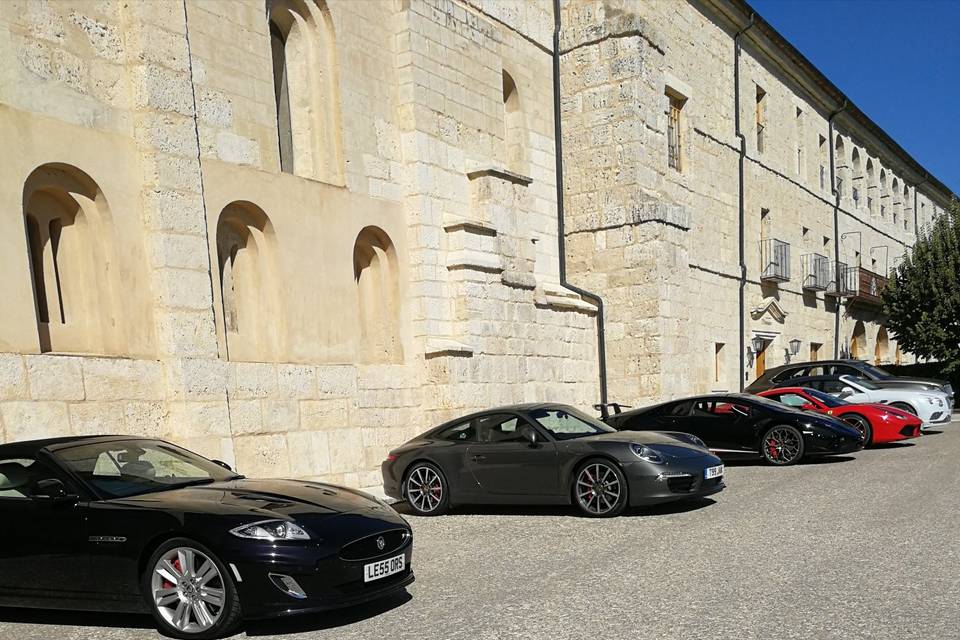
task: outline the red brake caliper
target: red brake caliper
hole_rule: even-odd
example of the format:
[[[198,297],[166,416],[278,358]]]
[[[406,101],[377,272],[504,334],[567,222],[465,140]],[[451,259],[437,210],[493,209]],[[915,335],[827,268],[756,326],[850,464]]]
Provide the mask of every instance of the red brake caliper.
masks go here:
[[[178,572],[182,574],[182,568],[180,563],[179,558],[173,559],[172,565]],[[163,588],[168,589],[173,588],[175,585],[168,580],[164,579],[163,584]]]
[[[776,440],[770,437],[767,442],[768,450],[769,454],[772,458],[776,458],[778,454],[777,446],[778,444]]]

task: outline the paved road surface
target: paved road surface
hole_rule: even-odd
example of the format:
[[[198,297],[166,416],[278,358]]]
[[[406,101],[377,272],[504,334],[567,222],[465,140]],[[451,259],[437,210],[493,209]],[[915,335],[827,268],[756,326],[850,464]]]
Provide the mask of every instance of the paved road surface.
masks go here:
[[[698,507],[638,512],[608,521],[582,519],[563,509],[477,509],[433,519],[411,518],[417,539],[414,566],[419,579],[408,596],[346,613],[251,625],[246,632],[250,637],[314,640],[395,639],[480,640],[509,638],[780,639],[960,639],[960,423],[955,422],[941,432],[910,443],[781,470],[756,464],[728,467],[728,489]],[[159,638],[147,617],[0,610],[0,640],[71,639],[133,640]]]

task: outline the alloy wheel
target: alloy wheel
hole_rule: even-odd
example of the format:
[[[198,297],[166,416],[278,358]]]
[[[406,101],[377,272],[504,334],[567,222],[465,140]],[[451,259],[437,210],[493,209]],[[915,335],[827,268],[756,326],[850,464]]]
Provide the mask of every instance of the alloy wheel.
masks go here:
[[[592,463],[584,467],[577,476],[575,491],[580,506],[589,513],[595,515],[603,515],[613,510],[619,504],[622,492],[621,483],[617,473],[606,464],[602,463]]]
[[[416,510],[422,513],[429,513],[439,508],[443,501],[444,495],[443,481],[437,472],[427,466],[419,466],[408,476],[406,492],[408,500]]]
[[[775,464],[785,465],[793,463],[800,457],[802,445],[801,437],[794,429],[787,427],[775,427],[766,434],[763,445],[766,458]]]
[[[225,596],[225,584],[219,569],[213,559],[198,550],[188,547],[177,547],[167,551],[156,561],[151,578],[151,593],[153,603],[161,617],[172,627],[185,634],[201,633],[210,629],[216,624],[224,610]]]
[[[869,423],[864,419],[858,416],[850,416],[844,420],[851,426],[857,429],[860,433],[865,447],[871,444],[872,435]]]

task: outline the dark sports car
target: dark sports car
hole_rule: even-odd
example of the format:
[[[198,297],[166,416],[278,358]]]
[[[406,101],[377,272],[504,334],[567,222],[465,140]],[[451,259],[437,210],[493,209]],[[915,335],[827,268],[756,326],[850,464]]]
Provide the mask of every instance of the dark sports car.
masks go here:
[[[863,437],[859,430],[829,416],[803,412],[764,398],[743,394],[712,394],[683,399],[612,415],[607,418],[608,424],[620,430],[667,430],[691,433],[703,440],[713,452],[724,458],[741,457],[762,457],[774,465],[789,465],[811,456],[851,453],[863,449]]]
[[[411,570],[412,542],[410,526],[390,507],[366,494],[325,484],[288,480],[249,480],[219,464],[163,441],[105,436],[12,443],[0,447],[0,605],[7,606],[152,613],[164,633],[180,638],[207,639],[229,634],[244,619],[328,609],[374,599],[404,588],[415,580]]]
[[[647,505],[709,495],[723,490],[723,465],[698,439],[687,434],[655,433],[618,433],[600,421],[569,406],[552,404],[529,404],[504,407],[472,414],[444,423],[390,452],[382,467],[385,491],[389,496],[406,501],[418,515],[439,515],[455,504],[575,504],[587,517],[617,516],[629,505]]]

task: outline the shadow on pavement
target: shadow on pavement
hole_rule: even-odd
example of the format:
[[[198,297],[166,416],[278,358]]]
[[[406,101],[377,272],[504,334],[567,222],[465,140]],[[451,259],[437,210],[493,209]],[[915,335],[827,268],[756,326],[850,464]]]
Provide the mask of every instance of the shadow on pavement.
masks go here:
[[[874,444],[869,447],[870,450],[881,450],[892,449],[909,448],[917,445],[912,442],[892,442],[888,443],[882,443]]]
[[[154,620],[147,614],[130,614],[42,609],[17,609],[0,607],[0,623],[11,623],[65,626],[102,627],[142,629],[155,629]]]
[[[248,637],[266,636],[307,633],[317,631],[333,629],[356,623],[382,614],[399,607],[412,600],[412,596],[405,590],[376,601],[347,608],[312,614],[292,615],[288,617],[268,619],[247,622],[243,629]]]
[[[847,455],[839,455],[831,456],[826,456],[808,457],[802,458],[800,462],[793,466],[826,465],[847,462],[857,459]],[[752,459],[727,460],[723,460],[726,467],[768,467],[772,469],[778,468],[761,458]]]
[[[564,516],[574,518],[593,519],[579,513],[575,507],[566,505],[553,505],[547,506],[539,505],[469,505],[450,509],[449,516],[466,515],[525,516],[541,517],[552,516]],[[624,511],[619,517],[642,517],[683,513],[692,511],[706,507],[716,503],[712,498],[705,498],[680,500],[659,505],[643,507],[631,507]],[[405,516],[418,518],[405,502],[391,505],[394,509]]]

